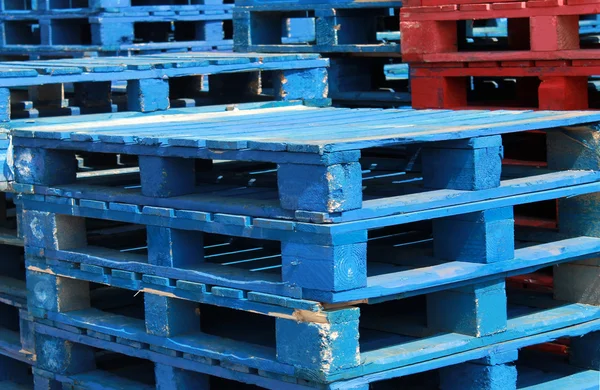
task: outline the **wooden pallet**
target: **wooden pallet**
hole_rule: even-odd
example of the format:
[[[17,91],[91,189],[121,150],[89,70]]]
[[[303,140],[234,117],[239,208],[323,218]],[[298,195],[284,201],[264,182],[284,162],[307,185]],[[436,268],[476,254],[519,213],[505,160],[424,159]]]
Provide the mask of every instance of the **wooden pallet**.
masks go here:
[[[237,3],[234,12],[234,47],[236,51],[251,52],[297,52],[338,53],[384,53],[388,56],[400,56],[400,47],[396,41],[390,41],[378,36],[378,32],[383,33],[397,31],[399,1],[345,1],[298,2],[296,1],[272,2],[252,1]]]

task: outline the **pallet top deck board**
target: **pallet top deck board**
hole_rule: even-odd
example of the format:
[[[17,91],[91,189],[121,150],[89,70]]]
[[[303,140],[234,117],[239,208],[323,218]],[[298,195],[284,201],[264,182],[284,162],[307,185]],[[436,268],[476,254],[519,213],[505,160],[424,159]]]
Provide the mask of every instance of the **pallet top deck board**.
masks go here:
[[[328,67],[328,60],[320,58],[319,55],[283,54],[248,54],[201,52],[187,52],[183,53],[169,53],[132,57],[113,57],[87,58],[6,62],[0,62],[0,88],[7,87],[32,86],[46,84],[131,80],[137,79],[177,77],[181,76],[269,70],[306,69]]]
[[[70,123],[66,117],[64,124],[44,125],[42,120],[37,125],[13,126],[14,145],[21,145],[25,139],[51,140],[55,147],[66,149],[78,149],[93,141],[97,152],[104,151],[103,145],[121,145],[124,149],[129,145],[145,146],[155,149],[141,154],[155,154],[157,149],[172,146],[197,149],[210,149],[236,151],[273,152],[285,152],[319,154],[416,143],[466,139],[487,135],[582,125],[600,121],[600,112],[590,111],[498,111],[470,110],[466,111],[394,109],[328,109],[328,115],[317,120],[314,116],[322,114],[322,109],[305,107],[285,107],[280,108],[183,115],[163,115],[143,118],[143,114],[127,119],[111,119],[112,115],[100,115],[87,122]]]

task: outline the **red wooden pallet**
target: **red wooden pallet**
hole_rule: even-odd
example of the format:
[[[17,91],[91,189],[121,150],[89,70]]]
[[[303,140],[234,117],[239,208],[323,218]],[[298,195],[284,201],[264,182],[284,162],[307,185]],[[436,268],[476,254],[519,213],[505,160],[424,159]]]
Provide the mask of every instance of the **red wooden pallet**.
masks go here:
[[[402,56],[405,62],[452,62],[546,60],[562,60],[600,59],[600,45],[593,45],[589,48],[580,48],[579,15],[600,14],[600,0],[578,0],[552,0],[542,1],[442,5],[419,7],[406,7],[401,9]],[[465,51],[459,50],[460,44],[458,21],[480,19],[495,19],[508,17],[508,37],[506,46],[497,51]]]
[[[532,7],[541,6],[559,3],[553,0],[546,1],[540,0],[497,0],[492,3],[488,0],[403,0],[403,7],[425,7],[454,6],[484,4],[492,4],[498,9],[505,7],[510,8],[511,6],[506,4],[517,3],[530,3]],[[597,3],[597,0],[564,0],[560,4],[569,5],[588,4]]]
[[[516,78],[518,83],[522,79],[522,104],[506,104],[510,106],[537,108],[547,110],[573,110],[589,108],[588,95],[588,76],[600,75],[600,60],[574,61],[512,61],[496,62],[413,64],[411,70],[411,86],[412,104],[414,108],[464,108],[469,107],[467,99],[469,77],[497,77]]]

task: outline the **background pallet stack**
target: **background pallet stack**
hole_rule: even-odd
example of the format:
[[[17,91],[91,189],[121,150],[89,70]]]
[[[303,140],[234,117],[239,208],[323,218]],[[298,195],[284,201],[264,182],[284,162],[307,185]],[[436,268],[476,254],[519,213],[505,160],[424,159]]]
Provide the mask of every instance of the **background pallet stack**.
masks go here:
[[[67,57],[125,55],[171,51],[208,50],[231,50],[233,29],[232,24],[232,0],[186,0],[182,2],[145,0],[2,0],[0,7],[0,55],[7,59],[31,59]]]
[[[593,1],[586,2],[568,1],[510,1],[492,2],[464,0],[410,0],[402,5],[401,16],[402,50],[403,60],[412,64],[413,108],[455,108],[486,105],[566,110],[573,109],[585,109],[591,106],[588,97],[588,78],[600,74],[598,63],[597,36],[591,41],[584,34],[598,28],[584,22],[580,33],[580,17],[595,16],[600,12],[600,3]],[[507,18],[507,35],[505,39],[483,45],[473,45],[465,40],[466,23],[472,19],[486,20]],[[491,79],[502,80],[513,79],[511,91],[483,89],[482,94],[472,93],[468,85]]]
[[[349,0],[306,1],[290,0],[280,1],[258,0],[237,0],[234,12],[234,42],[235,52],[287,53],[292,52],[320,53],[331,60],[329,79],[330,95],[336,103],[357,107],[366,106],[403,106],[410,102],[407,67],[400,62],[400,35],[398,29],[400,1],[392,0],[355,1]]]

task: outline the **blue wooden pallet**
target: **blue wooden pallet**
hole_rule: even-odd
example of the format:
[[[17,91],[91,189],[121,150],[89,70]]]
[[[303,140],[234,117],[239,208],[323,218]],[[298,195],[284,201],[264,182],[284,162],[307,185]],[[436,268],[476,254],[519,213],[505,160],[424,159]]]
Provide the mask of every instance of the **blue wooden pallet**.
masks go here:
[[[40,47],[64,50],[125,51],[135,48],[142,49],[149,43],[161,43],[166,47],[198,47],[227,45],[232,43],[231,37],[226,36],[227,26],[231,27],[231,14],[180,10],[166,12],[146,10],[127,13],[99,13],[79,12],[52,14],[24,13],[4,15],[0,17],[0,26],[3,30],[0,47],[25,52],[32,48]],[[160,45],[155,45],[148,49],[156,49]]]
[[[540,315],[536,323],[536,314],[524,315],[520,311],[520,316],[512,320],[508,331],[483,339],[478,343],[469,343],[459,334],[431,335],[426,338],[427,347],[421,342],[409,342],[399,345],[388,345],[395,340],[408,340],[399,336],[398,328],[391,333],[364,331],[361,335],[361,347],[370,351],[362,353],[360,364],[354,368],[348,368],[331,377],[328,383],[320,383],[319,377],[297,367],[273,362],[275,351],[255,340],[253,344],[203,333],[177,333],[170,328],[172,335],[159,344],[154,344],[162,337],[146,334],[144,320],[88,309],[51,314],[48,319],[36,319],[36,339],[50,345],[38,359],[38,368],[43,368],[50,360],[65,362],[59,367],[53,367],[55,372],[69,370],[72,375],[91,369],[82,367],[77,363],[85,360],[87,346],[110,350],[197,372],[259,385],[271,389],[301,389],[310,388],[333,389],[368,389],[370,383],[377,382],[464,363],[498,365],[507,363],[515,359],[517,349],[565,337],[587,336],[581,339],[581,343],[597,347],[600,320],[589,318],[581,322],[573,322],[570,318],[579,310],[567,305],[548,316]],[[78,353],[70,359],[63,360],[66,340],[78,343],[81,347]],[[592,364],[594,358],[584,346],[581,363]],[[457,386],[462,383],[460,379],[449,377],[448,384]],[[478,376],[477,370],[467,370],[466,376],[473,378]],[[453,352],[444,355],[440,350],[450,346]],[[378,334],[380,340],[369,346],[368,340],[376,339]],[[340,361],[343,356],[334,355],[334,361]],[[146,325],[155,330],[154,325],[149,324],[146,316]],[[260,332],[260,328],[253,327],[253,332]],[[231,324],[222,317],[222,323]],[[458,366],[447,368],[457,370]],[[512,387],[498,387],[503,390]],[[507,381],[498,383],[511,384]]]
[[[14,117],[59,116],[125,110],[148,112],[190,105],[200,105],[271,100],[288,101],[313,97],[311,104],[326,104],[326,68],[329,62],[314,55],[254,55],[229,53],[188,52],[184,53],[169,53],[126,58],[120,57],[85,58],[72,59],[0,62],[0,89],[2,121],[10,119],[9,109],[11,100]],[[274,82],[272,96],[264,94],[257,88],[258,72],[273,73],[275,79],[281,76],[286,78],[287,83]],[[123,81],[128,82],[121,104],[117,100],[121,95],[111,91],[111,84]],[[201,76],[208,77],[208,91],[201,92]],[[73,91],[66,91],[65,86],[68,82],[74,84]],[[224,110],[228,107],[213,107],[212,111]]]
[[[389,56],[400,56],[400,46],[396,40],[389,40],[382,34],[397,31],[401,1],[376,1],[296,2],[292,1],[260,2],[238,2],[234,10],[234,47],[235,51],[266,52],[377,53],[385,53]],[[387,18],[387,26],[378,25]]]
[[[270,320],[276,323],[276,331],[255,342],[261,345],[264,340],[277,340],[261,354],[251,346],[247,352],[252,359],[237,356],[231,363],[265,370],[269,367],[279,373],[323,381],[345,379],[363,369],[357,362],[380,353],[385,357],[389,348],[397,348],[393,359],[388,358],[382,369],[388,369],[458,352],[500,338],[511,337],[529,326],[554,326],[552,319],[574,321],[560,327],[600,318],[600,311],[594,305],[561,303],[542,297],[522,298],[520,294],[508,294],[508,312],[504,280],[506,276],[523,274],[549,265],[569,263],[596,256],[600,251],[600,238],[582,237],[526,247],[515,251],[515,258],[490,264],[470,264],[463,261],[447,262],[437,265],[421,255],[419,249],[409,245],[407,251],[395,252],[395,247],[407,248],[403,243],[374,249],[379,263],[371,264],[371,270],[395,272],[368,278],[375,283],[364,288],[334,293],[313,291],[313,297],[330,302],[332,295],[338,304],[331,306],[310,301],[283,297],[282,293],[292,294],[299,289],[293,284],[282,283],[277,275],[278,249],[266,243],[223,241],[222,237],[205,236],[206,244],[202,249],[202,236],[192,235],[201,246],[183,248],[180,239],[192,233],[158,228],[140,237],[122,236],[120,241],[128,245],[123,247],[113,244],[111,248],[89,241],[92,246],[86,246],[76,234],[57,235],[55,241],[49,237],[45,224],[46,213],[28,210],[26,205],[23,224],[33,230],[25,234],[28,276],[29,303],[35,317],[47,318],[77,327],[99,325],[89,329],[101,332],[114,329],[112,336],[143,344],[154,345],[183,353],[193,351],[202,355],[207,348],[195,349],[192,344],[197,342],[206,347],[207,340],[194,341],[187,326],[182,340],[170,334],[152,332],[145,336],[133,329],[123,330],[126,323],[143,328],[143,321],[98,311],[85,297],[89,281],[143,293],[147,304],[144,317],[147,325],[177,332],[182,329],[180,322],[195,323],[188,315],[195,313],[196,302],[261,315],[259,322]],[[86,232],[81,218],[62,215],[55,218],[47,227],[60,232],[69,230]],[[393,253],[396,259],[409,259],[418,265],[384,263],[381,253]],[[410,231],[406,233],[417,246],[429,241]],[[229,347],[239,352],[249,340],[239,340]],[[156,239],[161,236],[171,240],[172,246],[160,247]],[[361,309],[360,322],[355,304],[378,303]],[[186,255],[187,265],[176,263],[179,252]],[[195,262],[193,254],[205,252],[204,262]],[[402,336],[382,337],[380,332],[391,330]],[[313,270],[312,279],[322,283],[320,272]],[[168,343],[152,337],[158,335],[171,336]],[[424,293],[427,300],[427,311],[419,300]],[[252,329],[270,329],[269,325],[259,324]],[[416,303],[416,309],[397,307]],[[242,317],[235,322],[249,324],[248,319]],[[68,313],[61,313],[60,306],[70,307]],[[227,341],[218,338],[215,349]],[[57,284],[63,287],[60,293],[55,293]],[[385,237],[374,237],[375,241],[390,239]],[[44,244],[33,242],[40,239],[50,243]],[[298,367],[292,373],[287,365]],[[222,265],[243,267],[236,270]],[[233,334],[245,334],[238,329]],[[209,307],[199,310],[205,314]],[[277,361],[272,359],[277,350]],[[378,369],[378,364],[367,369]]]
[[[269,207],[280,207],[287,211],[278,215],[258,211],[242,212],[240,208],[218,211],[259,217],[268,216],[320,222],[338,222],[386,216],[413,211],[405,206],[401,198],[383,197],[370,205],[368,195],[363,194],[362,168],[359,162],[360,156],[373,148],[394,147],[418,144],[406,154],[409,164],[412,158],[423,160],[422,187],[426,189],[465,190],[476,198],[488,189],[502,190],[500,179],[502,147],[498,134],[586,124],[600,120],[600,114],[592,111],[551,112],[507,111],[395,110],[292,107],[209,113],[191,110],[164,116],[129,115],[125,117],[102,115],[91,117],[89,123],[77,118],[43,119],[34,122],[14,122],[12,129],[18,183],[35,187],[21,187],[19,191],[30,192],[37,186],[75,183],[74,172],[69,172],[72,161],[71,153],[84,152],[141,155],[141,193],[146,199],[139,199],[139,204],[166,207],[176,207],[167,199],[194,193],[194,160],[223,160],[260,161],[278,164],[277,181],[279,202],[270,202]],[[43,168],[48,166],[64,167],[64,176],[58,177]],[[29,158],[33,147],[34,151],[61,150],[65,152],[35,154],[40,163]],[[169,172],[168,178],[157,181],[153,173],[158,169]],[[20,160],[39,168],[31,169],[27,165],[19,178]],[[256,199],[262,207],[270,197]],[[399,171],[399,184],[403,184],[403,172]],[[178,208],[190,208],[179,203]]]
[[[137,1],[135,6],[132,5],[130,0],[42,0],[36,1],[22,0],[3,0],[0,4],[0,11],[7,13],[25,13],[33,11],[63,13],[104,10],[110,12],[132,12],[138,10],[143,11],[148,9],[169,11],[179,9],[198,10],[202,10],[206,12],[230,12],[233,7],[233,4],[223,4],[224,0],[205,0],[200,4],[195,4],[191,1],[183,1],[175,2],[172,0],[159,0]]]

